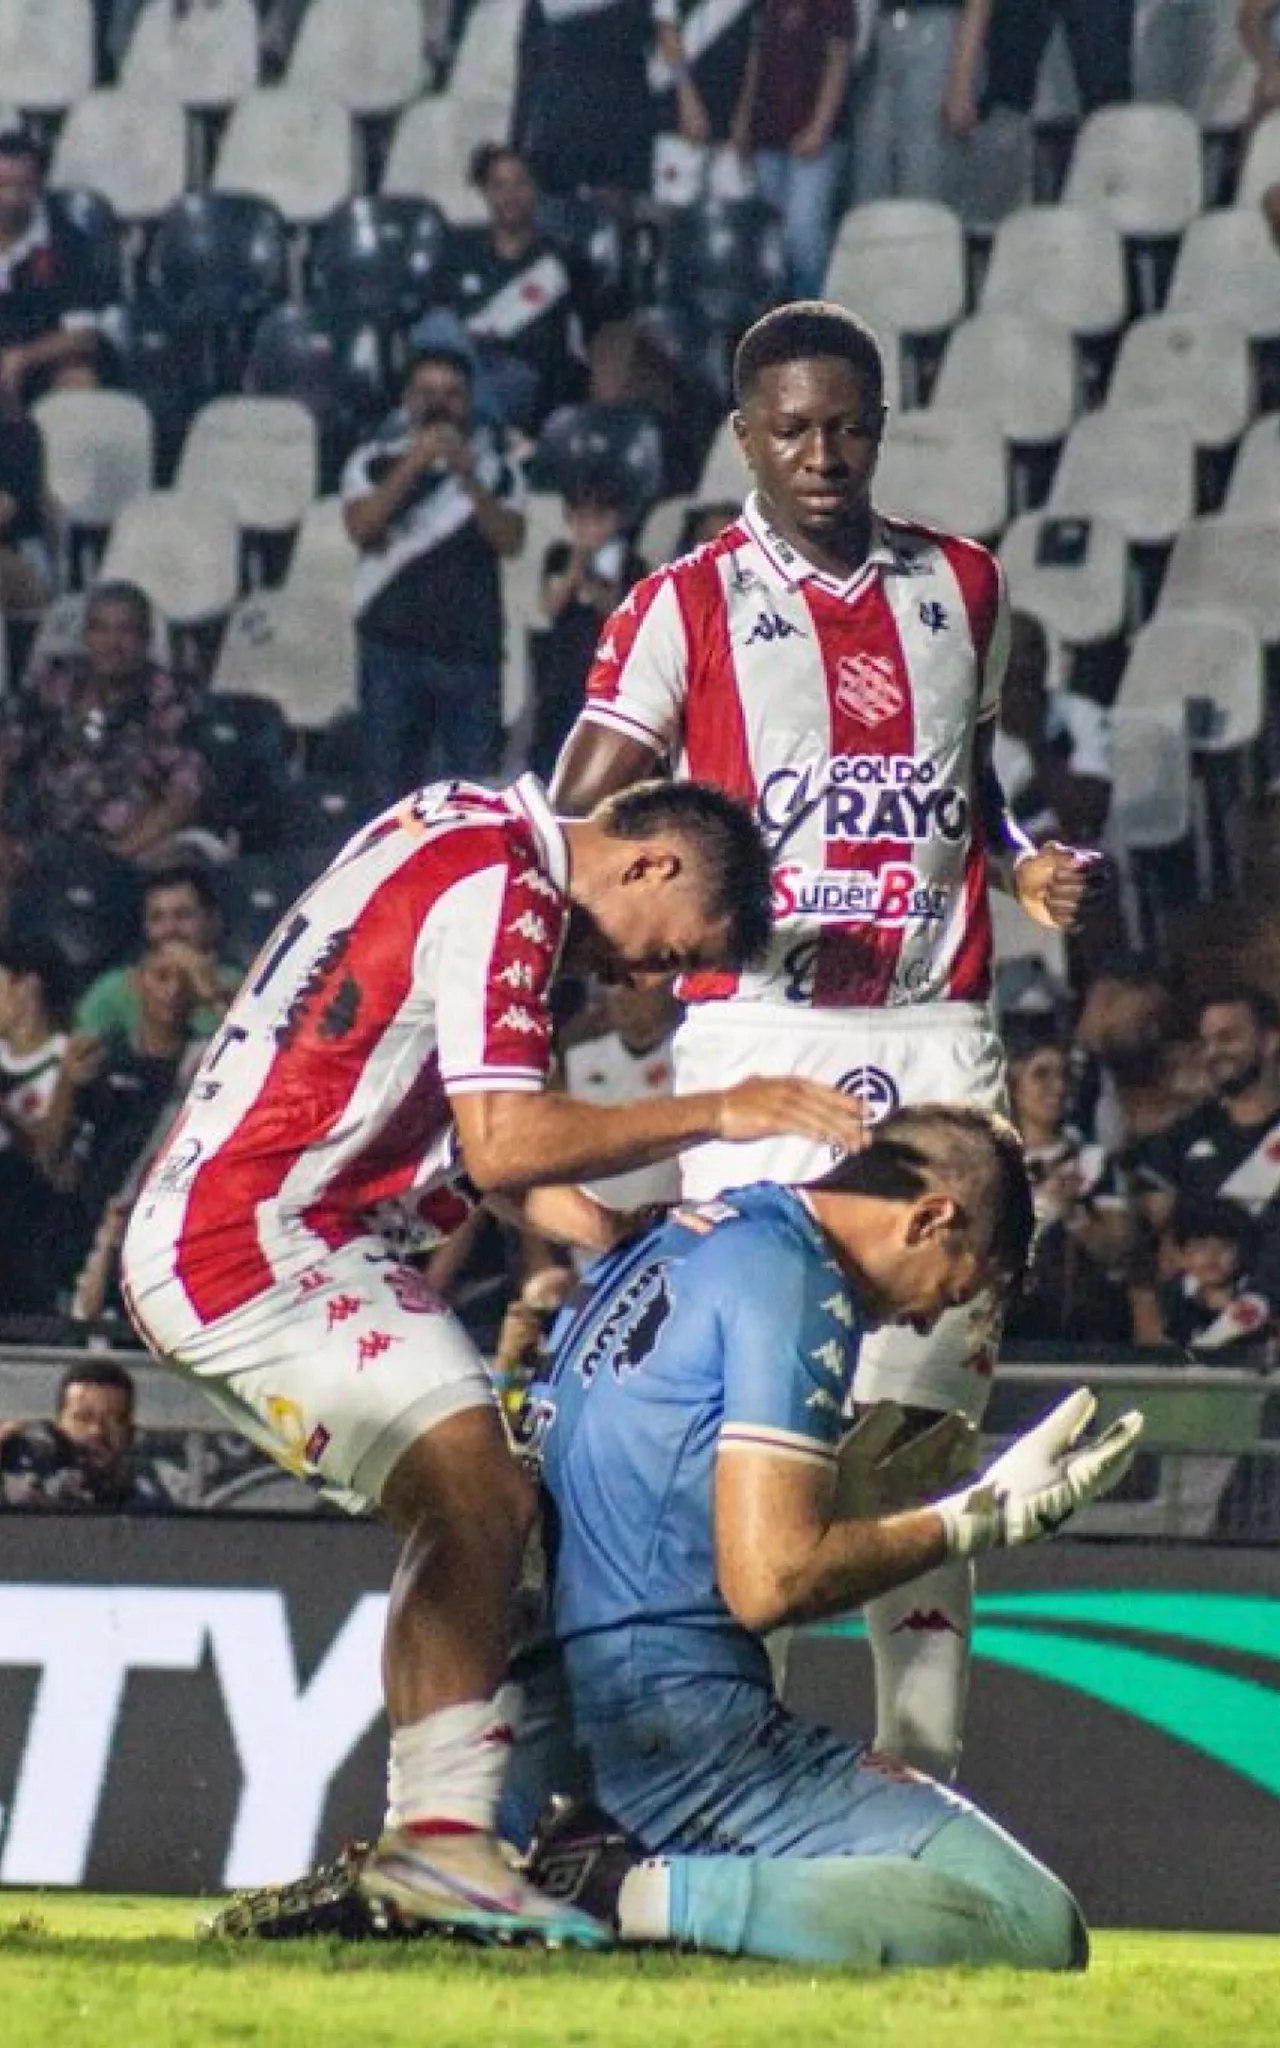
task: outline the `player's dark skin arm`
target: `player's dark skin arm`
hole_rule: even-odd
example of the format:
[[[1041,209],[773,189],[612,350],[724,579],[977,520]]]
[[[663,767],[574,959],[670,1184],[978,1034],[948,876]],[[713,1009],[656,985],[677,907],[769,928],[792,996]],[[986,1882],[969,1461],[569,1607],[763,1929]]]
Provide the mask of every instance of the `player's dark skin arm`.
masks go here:
[[[876,1519],[839,1519],[835,1514],[836,1469],[763,1452],[734,1449],[720,1452],[715,1465],[714,1526],[717,1582],[734,1618],[753,1633],[834,1616],[905,1583],[943,1561],[947,1553],[943,1522],[937,1513],[925,1507]]]
[[[641,781],[650,780],[664,772],[661,754],[640,741],[617,733],[593,721],[580,719],[569,737],[559,759],[549,794],[559,816],[585,816],[602,800]]]
[[[974,789],[987,833],[991,878],[1010,893],[1034,921],[1059,930],[1074,931],[1105,886],[1107,869],[1103,856],[1095,850],[1066,846],[1052,840],[1037,848],[1012,818],[992,761],[995,720],[987,720],[977,731],[974,754]]]

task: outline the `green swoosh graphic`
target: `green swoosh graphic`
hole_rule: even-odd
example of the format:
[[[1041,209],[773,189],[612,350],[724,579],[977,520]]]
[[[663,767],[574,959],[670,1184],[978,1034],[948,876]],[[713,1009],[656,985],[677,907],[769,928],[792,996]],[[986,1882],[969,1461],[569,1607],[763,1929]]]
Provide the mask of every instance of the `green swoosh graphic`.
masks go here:
[[[1169,1654],[1053,1630],[1053,1623],[1071,1623],[1180,1638],[1188,1642],[1280,1660],[1280,1600],[1236,1594],[1089,1590],[1081,1591],[982,1595],[977,1602],[974,1653],[1076,1689],[1163,1731],[1280,1797],[1280,1702],[1272,1687]],[[858,1637],[866,1632],[860,1619],[852,1617],[826,1625],[820,1632]]]
[[[1280,1797],[1280,1714],[1275,1691],[1245,1679],[1127,1646],[997,1625],[979,1625],[973,1641],[976,1653],[1075,1689],[1152,1725],[1223,1764]]]

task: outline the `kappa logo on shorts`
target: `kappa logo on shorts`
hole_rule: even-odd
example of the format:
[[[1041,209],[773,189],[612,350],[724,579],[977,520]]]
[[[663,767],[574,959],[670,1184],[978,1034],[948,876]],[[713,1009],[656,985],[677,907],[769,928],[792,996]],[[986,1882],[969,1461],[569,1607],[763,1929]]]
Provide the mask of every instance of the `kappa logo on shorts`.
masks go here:
[[[401,1342],[400,1338],[385,1332],[375,1330],[359,1336],[357,1347],[356,1368],[358,1372],[363,1371],[364,1367],[383,1355],[395,1344]]]
[[[350,1294],[338,1294],[327,1303],[327,1327],[330,1331],[337,1325],[348,1320],[370,1304],[364,1297]]]
[[[900,1094],[895,1081],[885,1070],[869,1064],[864,1064],[851,1070],[840,1078],[836,1084],[840,1092],[860,1102],[868,1125],[875,1125],[882,1121],[900,1106]]]
[[[906,703],[906,693],[892,662],[886,657],[859,652],[841,656],[836,666],[835,701],[838,708],[859,723],[876,726],[899,714]]]

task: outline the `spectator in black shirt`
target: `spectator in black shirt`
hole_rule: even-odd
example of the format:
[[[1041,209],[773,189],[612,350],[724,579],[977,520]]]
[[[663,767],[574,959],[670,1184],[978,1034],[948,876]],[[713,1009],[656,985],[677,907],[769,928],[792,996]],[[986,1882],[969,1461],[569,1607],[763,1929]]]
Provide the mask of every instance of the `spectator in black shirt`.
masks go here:
[[[648,193],[652,175],[653,111],[646,70],[652,41],[651,0],[527,0],[521,29],[513,139],[544,191],[558,195],[591,189],[623,197]]]
[[[553,408],[585,396],[587,379],[579,285],[564,251],[538,227],[538,188],[518,151],[502,145],[484,144],[473,154],[470,170],[472,183],[483,193],[490,224],[452,230],[435,290],[441,305],[455,312],[477,354],[479,367],[506,424],[534,434]],[[431,313],[419,331],[424,344],[436,337]]]
[[[1169,1234],[1175,1271],[1158,1288],[1162,1335],[1197,1363],[1265,1367],[1274,1361],[1277,1332],[1272,1300],[1254,1284],[1251,1273],[1256,1251],[1256,1229],[1250,1217],[1235,1204],[1221,1201],[1183,1202],[1176,1206]]]
[[[1235,1203],[1260,1225],[1258,1269],[1274,1270],[1280,1247],[1280,1007],[1267,992],[1246,984],[1217,993],[1200,1007],[1199,1032],[1203,1069],[1211,1091],[1207,1100],[1168,1128],[1134,1149],[1134,1172],[1145,1210],[1157,1229],[1166,1228],[1178,1199],[1200,1202],[1214,1200]]]
[[[0,412],[0,610],[10,619],[15,613],[30,618],[44,610],[53,592],[52,564],[47,541],[50,508],[46,493],[43,443],[36,422],[24,414]]]
[[[380,810],[422,782],[447,775],[488,777],[498,770],[502,743],[501,684],[503,629],[500,560],[520,553],[525,531],[517,472],[493,439],[473,424],[471,371],[468,362],[443,350],[421,354],[408,370],[401,411],[378,438],[355,450],[342,480],[346,531],[359,551],[355,587],[362,737],[368,798]]]
[[[0,1496],[6,1506],[34,1506],[48,1509],[138,1511],[164,1509],[172,1503],[155,1470],[135,1456],[135,1393],[133,1380],[125,1367],[107,1360],[87,1360],[68,1369],[61,1379],[54,1421],[0,1425]]]
[[[19,132],[0,133],[0,398],[9,408],[26,403],[57,384],[97,382],[98,318],[102,310],[84,236],[68,222],[53,218],[43,199],[38,152],[30,138]]]
[[[603,489],[566,506],[567,538],[550,543],[542,562],[541,602],[548,626],[532,638],[535,696],[530,765],[545,781],[550,779],[561,749],[582,707],[585,685],[603,623],[645,571],[626,530],[624,508]]]

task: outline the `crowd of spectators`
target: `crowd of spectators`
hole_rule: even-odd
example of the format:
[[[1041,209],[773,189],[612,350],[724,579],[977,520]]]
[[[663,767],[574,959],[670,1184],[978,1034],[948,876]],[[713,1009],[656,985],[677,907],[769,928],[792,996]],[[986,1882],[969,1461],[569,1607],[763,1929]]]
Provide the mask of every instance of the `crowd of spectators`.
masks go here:
[[[124,1325],[113,1260],[133,1189],[261,933],[243,914],[252,859],[280,849],[290,789],[329,777],[345,808],[378,808],[429,775],[550,768],[576,714],[599,625],[649,566],[641,534],[656,492],[637,488],[626,440],[628,409],[658,420],[666,489],[696,478],[726,396],[713,362],[684,350],[660,250],[679,207],[764,199],[779,218],[782,255],[769,295],[818,293],[843,206],[884,196],[943,197],[962,211],[973,145],[1014,125],[1025,143],[1046,39],[1061,20],[1082,110],[1149,90],[1130,6],[1022,0],[914,0],[867,17],[845,0],[527,0],[509,135],[477,149],[470,168],[485,220],[445,229],[426,292],[326,455],[356,559],[353,589],[359,716],[330,735],[283,734],[276,818],[238,810],[225,740],[212,742],[209,649],[174,636],[137,583],[86,578],[63,545],[33,405],[52,391],[131,383],[140,363],[89,232],[41,176],[42,149],[23,129],[0,135],[0,588],[12,682],[0,711],[0,1320],[66,1314]],[[1042,1235],[1034,1280],[1011,1321],[1014,1343],[1158,1345],[1166,1358],[1280,1367],[1280,1017],[1264,990],[1225,981],[1193,1015],[1174,976],[1129,955],[1115,906],[1072,951],[1067,977],[1006,986],[1015,1114],[1035,1168]],[[1017,613],[996,760],[1017,816],[1037,835],[1105,840],[1111,790],[1106,705],[1054,672],[1061,654],[1039,618]],[[66,1388],[54,1422],[3,1434],[4,1499],[88,1497],[129,1447],[131,1406],[122,1382],[85,1375],[86,1424]],[[567,1086],[669,1085],[670,996],[640,1021],[591,990],[563,1034]],[[509,1275],[544,1271],[548,1253],[477,1225],[471,1264],[452,1252],[450,1283],[493,1326]],[[528,615],[505,616],[502,565],[528,547],[526,476],[563,494],[561,533],[538,538]],[[586,400],[603,404],[622,440],[548,470],[547,425]],[[1278,104],[1275,0],[1242,0],[1239,35],[1256,68],[1255,118]],[[531,703],[517,733],[503,730],[503,644],[511,633],[529,634]],[[305,5],[262,0],[263,76],[282,73]],[[444,79],[469,10],[425,2],[423,44]],[[139,9],[117,0],[100,7],[101,77],[116,76]],[[691,500],[671,552],[718,530],[733,506]],[[84,620],[69,640],[46,630],[74,572]],[[233,756],[258,744],[229,701]],[[723,317],[733,332],[759,307],[736,304]],[[100,922],[86,943],[84,895]]]

